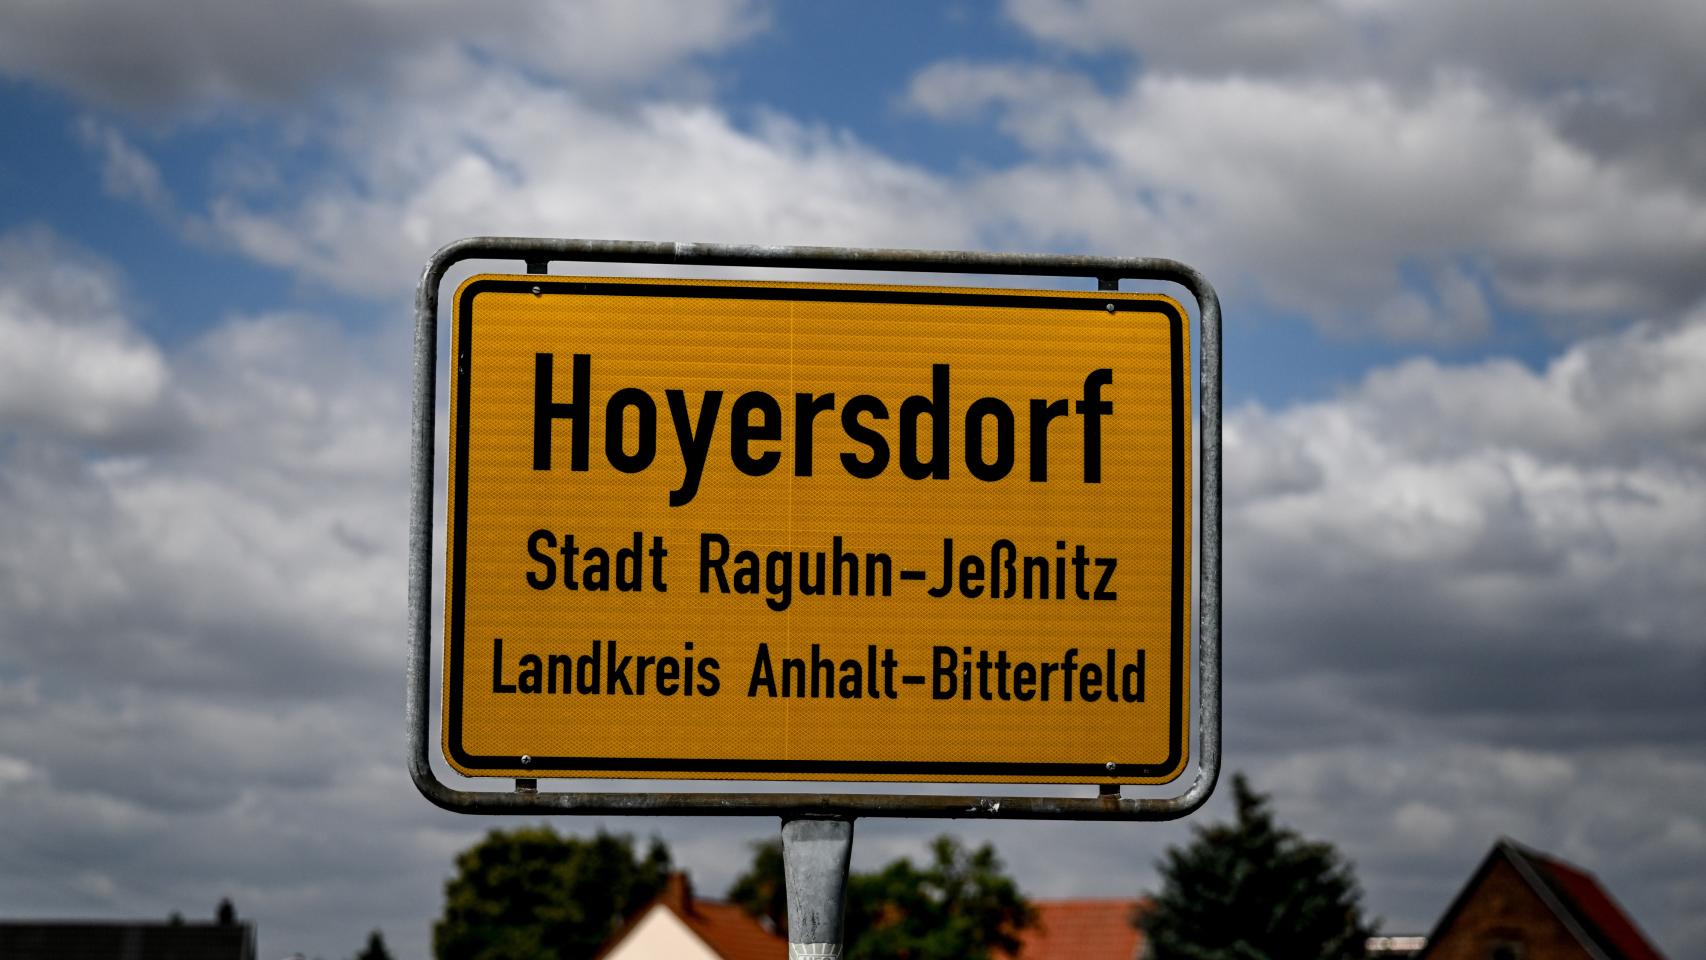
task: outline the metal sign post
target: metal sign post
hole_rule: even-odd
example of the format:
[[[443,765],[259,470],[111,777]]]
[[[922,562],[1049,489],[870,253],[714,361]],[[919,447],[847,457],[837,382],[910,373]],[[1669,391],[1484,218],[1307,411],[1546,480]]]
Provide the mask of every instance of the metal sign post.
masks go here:
[[[418,790],[438,806],[466,812],[781,816],[796,956],[837,956],[852,820],[860,816],[1166,820],[1195,811],[1212,792],[1220,766],[1220,314],[1214,290],[1194,269],[1163,259],[474,237],[445,246],[429,260],[417,293],[409,592],[409,770]],[[458,774],[513,780],[514,791],[457,790],[431,769],[429,703],[440,284],[457,262],[517,262],[527,273],[474,275],[452,297],[442,750]],[[549,276],[549,264],[653,264],[1093,279],[1094,290]],[[575,792],[538,789],[550,777],[1090,784],[1093,797],[791,792]],[[1196,301],[1194,310],[1164,294],[1119,290],[1120,280],[1174,283]],[[1122,796],[1122,787],[1174,783],[1195,771],[1175,796]]]
[[[844,939],[844,907],[852,844],[853,824],[852,819],[785,819],[781,822],[789,932],[789,958],[839,958],[842,954]]]

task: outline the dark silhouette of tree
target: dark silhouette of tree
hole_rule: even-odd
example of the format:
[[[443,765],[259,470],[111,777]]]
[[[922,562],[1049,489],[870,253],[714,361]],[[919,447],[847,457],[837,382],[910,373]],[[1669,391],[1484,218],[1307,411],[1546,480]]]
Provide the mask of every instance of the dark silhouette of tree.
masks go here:
[[[591,839],[561,836],[548,827],[490,832],[484,839],[458,856],[456,876],[447,882],[445,909],[433,932],[434,953],[438,960],[568,960],[592,956],[631,911],[643,906],[662,889],[670,871],[670,852],[654,838],[644,857],[636,857],[632,838],[599,832]]]
[[[1010,952],[1017,948],[1017,933],[1034,919],[1030,908],[1013,881],[1002,873],[1002,865],[990,844],[969,852],[953,838],[944,834],[931,843],[932,862],[920,869],[906,859],[896,860],[873,874],[856,874],[849,878],[847,913],[847,959],[856,960],[983,960],[996,948]]]
[[[366,947],[356,955],[355,960],[394,960],[386,945],[381,930],[375,929],[370,934]]]
[[[988,844],[968,853],[953,837],[940,836],[931,844],[931,862],[921,868],[902,858],[873,873],[853,873],[848,879],[845,932],[846,960],[981,960],[998,948],[1011,951],[1017,946],[1016,933],[1032,920],[1032,911]],[[786,893],[780,841],[756,844],[753,863],[729,891],[728,897],[756,917],[770,920],[779,931],[786,931]]]
[[[228,897],[221,899],[216,909],[216,922],[221,926],[230,926],[236,923],[236,912],[232,902]]]
[[[742,907],[748,914],[763,921],[768,921],[772,929],[785,936],[788,931],[785,882],[782,848],[780,838],[753,844],[754,858],[747,871],[737,878],[727,894],[728,899]]]
[[[1163,884],[1151,907],[1133,918],[1144,932],[1152,960],[1291,960],[1304,957],[1332,960],[1363,957],[1365,939],[1374,932],[1361,913],[1360,891],[1351,866],[1328,843],[1311,841],[1276,823],[1267,798],[1255,792],[1242,774],[1233,776],[1236,820],[1198,828],[1188,846],[1170,848],[1157,865]]]

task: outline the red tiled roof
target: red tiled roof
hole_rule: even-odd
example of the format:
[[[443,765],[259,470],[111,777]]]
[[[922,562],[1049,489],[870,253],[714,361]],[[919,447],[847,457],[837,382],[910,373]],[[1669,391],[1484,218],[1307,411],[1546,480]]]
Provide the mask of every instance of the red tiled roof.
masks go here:
[[[737,905],[725,902],[701,900],[694,897],[685,874],[675,873],[670,876],[665,888],[656,899],[634,915],[626,926],[605,945],[598,956],[605,956],[633,931],[641,918],[660,905],[668,909],[723,960],[787,960],[787,943],[784,937],[768,930]]]
[[[724,960],[785,960],[787,953],[786,939],[767,930],[735,904],[709,901],[694,901],[685,913],[671,905],[671,909]]]
[[[1604,945],[1613,948],[1623,960],[1665,960],[1643,935],[1627,914],[1611,897],[1592,875],[1558,859],[1525,849],[1522,853],[1543,868],[1543,877],[1594,937]]]
[[[1141,932],[1132,923],[1133,914],[1148,901],[1138,899],[1075,899],[1032,901],[1036,917],[1035,923],[1019,933],[1020,947],[1015,954],[996,953],[996,960],[1132,960],[1138,955],[1142,940]]]
[[[1430,958],[1443,933],[1447,931],[1498,859],[1508,863],[1591,956],[1603,956],[1618,960],[1664,960],[1663,956],[1643,935],[1626,912],[1618,905],[1592,875],[1570,864],[1506,838],[1500,838],[1436,924],[1420,957]]]

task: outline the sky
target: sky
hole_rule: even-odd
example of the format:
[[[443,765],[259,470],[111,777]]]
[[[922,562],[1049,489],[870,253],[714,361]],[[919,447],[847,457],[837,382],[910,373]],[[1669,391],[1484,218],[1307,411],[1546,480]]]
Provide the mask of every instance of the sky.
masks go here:
[[[996,3],[566,0],[533,3],[6,0],[0,12],[0,916],[209,917],[222,896],[259,925],[261,956],[349,957],[379,927],[399,956],[425,957],[455,853],[501,822],[444,813],[417,796],[402,762],[411,301],[425,259],[444,242],[481,234],[1168,256],[1200,268],[1220,290],[1225,316],[1224,763],[1272,794],[1279,818],[1345,853],[1386,932],[1425,932],[1500,835],[1593,870],[1669,956],[1706,956],[1706,264],[1706,7],[1696,2],[1305,0],[1008,0]],[[918,852],[940,830],[996,846],[1029,896],[1124,896],[1154,888],[1156,857],[1229,809],[1225,789],[1189,822],[1161,825],[860,821],[855,868]],[[558,820],[559,829],[661,835],[704,893],[721,893],[774,820]]]

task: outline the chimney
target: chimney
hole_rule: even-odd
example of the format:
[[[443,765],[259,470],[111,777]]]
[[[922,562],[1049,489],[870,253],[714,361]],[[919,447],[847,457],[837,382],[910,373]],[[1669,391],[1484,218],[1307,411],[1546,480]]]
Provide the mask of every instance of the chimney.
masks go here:
[[[689,880],[685,872],[678,871],[670,874],[661,897],[662,901],[684,915],[693,914],[693,896]]]

